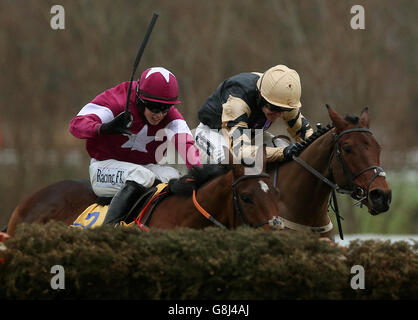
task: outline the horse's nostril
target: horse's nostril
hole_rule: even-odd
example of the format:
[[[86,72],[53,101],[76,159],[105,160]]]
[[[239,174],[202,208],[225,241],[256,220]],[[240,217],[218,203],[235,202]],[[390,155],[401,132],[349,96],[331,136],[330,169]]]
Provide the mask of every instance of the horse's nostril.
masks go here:
[[[392,196],[392,194],[390,190],[389,191],[385,191],[380,189],[374,189],[369,192],[369,198],[372,203],[377,206],[383,206],[388,208],[391,202]]]
[[[383,202],[385,195],[384,191],[383,191],[379,189],[373,189],[375,190],[371,190],[369,194],[370,199],[373,203],[377,203],[379,202],[383,203]]]

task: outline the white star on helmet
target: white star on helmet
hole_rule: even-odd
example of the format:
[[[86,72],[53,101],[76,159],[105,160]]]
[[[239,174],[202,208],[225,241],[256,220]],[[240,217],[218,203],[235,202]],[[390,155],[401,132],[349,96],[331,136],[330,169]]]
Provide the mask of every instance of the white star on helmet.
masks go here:
[[[168,84],[169,82],[169,76],[170,74],[174,76],[171,72],[166,69],[162,67],[152,67],[148,72],[145,78],[148,78],[151,74],[155,73],[159,73],[162,74]]]

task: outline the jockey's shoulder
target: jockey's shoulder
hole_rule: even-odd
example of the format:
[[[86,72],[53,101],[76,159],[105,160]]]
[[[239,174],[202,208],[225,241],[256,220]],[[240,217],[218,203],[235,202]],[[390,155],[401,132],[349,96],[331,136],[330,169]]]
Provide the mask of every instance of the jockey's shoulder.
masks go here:
[[[126,101],[126,97],[129,85],[129,81],[123,82],[115,86],[104,91],[95,97],[92,101],[92,103],[106,107],[117,113],[121,112],[125,109]],[[131,102],[135,98],[131,98]]]

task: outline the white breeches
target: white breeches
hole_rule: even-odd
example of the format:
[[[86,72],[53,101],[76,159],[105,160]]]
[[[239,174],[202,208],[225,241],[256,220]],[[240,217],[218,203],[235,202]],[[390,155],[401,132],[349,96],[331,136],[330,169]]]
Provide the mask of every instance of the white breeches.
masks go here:
[[[124,185],[127,180],[134,181],[145,187],[151,187],[153,184],[156,178],[160,180],[164,183],[168,183],[169,179],[176,179],[180,177],[179,173],[176,169],[169,166],[164,166],[156,164],[139,165],[131,163],[111,159],[102,161],[99,161],[92,159],[89,167],[90,179],[93,190],[97,196],[110,197],[116,194]]]

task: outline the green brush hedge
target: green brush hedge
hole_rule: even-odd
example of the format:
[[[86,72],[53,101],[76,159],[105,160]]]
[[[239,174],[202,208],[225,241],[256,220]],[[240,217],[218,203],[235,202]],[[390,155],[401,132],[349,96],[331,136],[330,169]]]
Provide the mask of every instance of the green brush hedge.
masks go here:
[[[73,229],[58,223],[50,223],[46,225],[22,225],[14,238],[5,242],[7,249],[0,251],[0,299],[209,299],[245,299],[264,300],[287,299],[418,299],[418,244],[412,245],[405,242],[357,241],[351,243],[349,248],[343,251],[310,235],[287,232],[269,232],[242,227],[234,231],[209,228],[202,230],[178,229],[174,231],[153,230],[147,234],[135,228],[114,229],[106,226],[92,230]],[[353,290],[349,283],[355,275],[350,273],[352,265],[363,265],[365,272],[365,289]],[[63,265],[65,272],[65,289],[51,289],[51,279],[56,275],[50,272],[53,265]]]

